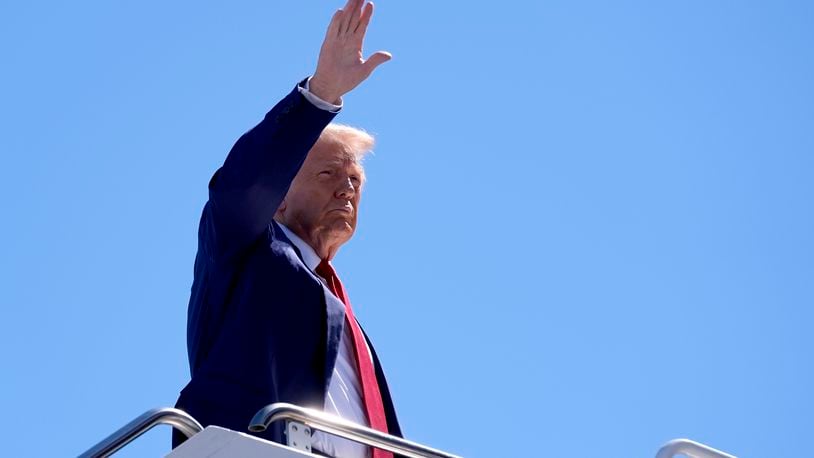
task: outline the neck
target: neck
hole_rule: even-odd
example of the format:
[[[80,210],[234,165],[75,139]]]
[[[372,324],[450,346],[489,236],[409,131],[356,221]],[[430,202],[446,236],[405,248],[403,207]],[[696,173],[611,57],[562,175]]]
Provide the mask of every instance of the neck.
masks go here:
[[[326,242],[322,243],[315,243],[309,240],[304,239],[312,247],[320,258],[327,261],[331,261],[334,257],[338,251],[341,244],[339,243],[330,243]]]

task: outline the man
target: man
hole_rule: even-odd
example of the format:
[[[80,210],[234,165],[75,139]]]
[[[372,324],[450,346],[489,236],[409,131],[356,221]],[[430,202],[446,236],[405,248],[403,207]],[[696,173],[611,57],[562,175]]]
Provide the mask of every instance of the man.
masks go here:
[[[256,411],[273,402],[286,402],[320,409],[401,437],[400,429],[383,373],[375,352],[353,316],[349,299],[329,262],[354,233],[365,176],[359,158],[372,147],[373,139],[363,132],[349,127],[329,124],[341,107],[341,97],[366,79],[377,66],[390,59],[389,53],[377,52],[364,61],[361,47],[374,7],[361,0],[351,0],[331,18],[313,77],[304,81],[273,108],[262,121],[238,140],[209,184],[209,200],[203,209],[188,317],[188,351],[192,377],[176,404],[205,425],[213,424],[244,432]],[[384,457],[393,455],[319,432],[314,437],[314,449],[333,457]],[[281,423],[258,435],[284,443]],[[175,434],[174,446],[183,439]]]

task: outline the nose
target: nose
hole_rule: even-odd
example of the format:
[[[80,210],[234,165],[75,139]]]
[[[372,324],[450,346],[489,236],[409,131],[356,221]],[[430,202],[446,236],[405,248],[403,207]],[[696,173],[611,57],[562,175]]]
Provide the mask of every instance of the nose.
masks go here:
[[[351,178],[347,176],[340,184],[335,193],[336,197],[338,198],[350,200],[352,199],[357,191]]]

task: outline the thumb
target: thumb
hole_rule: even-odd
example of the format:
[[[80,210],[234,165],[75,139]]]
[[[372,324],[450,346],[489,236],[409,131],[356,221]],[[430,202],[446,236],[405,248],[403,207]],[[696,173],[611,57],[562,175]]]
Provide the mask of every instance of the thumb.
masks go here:
[[[364,63],[368,74],[372,73],[374,69],[383,63],[388,61],[393,57],[389,52],[381,51],[377,51],[370,56]]]

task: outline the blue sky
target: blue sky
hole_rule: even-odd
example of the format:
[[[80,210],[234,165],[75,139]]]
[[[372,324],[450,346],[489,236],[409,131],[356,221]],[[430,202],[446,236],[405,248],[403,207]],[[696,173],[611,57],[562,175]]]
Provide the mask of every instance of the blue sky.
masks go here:
[[[696,1],[671,2],[523,1],[501,4],[380,0],[369,34],[366,51],[389,50],[395,57],[348,97],[339,121],[365,128],[379,137],[375,154],[367,159],[368,179],[356,237],[340,253],[335,264],[384,363],[407,437],[468,457],[535,456],[590,457],[653,456],[663,441],[688,436],[740,456],[789,457],[808,453],[814,379],[811,324],[814,317],[814,8],[809,1]],[[10,456],[68,456],[77,454],[150,407],[171,405],[188,379],[184,325],[199,218],[208,180],[234,141],[314,67],[325,27],[338,2],[148,2],[8,2],[0,6],[0,150],[3,160],[0,275],[5,319],[0,320],[4,454]],[[169,430],[161,428],[146,435],[121,456],[159,456],[168,450]]]

